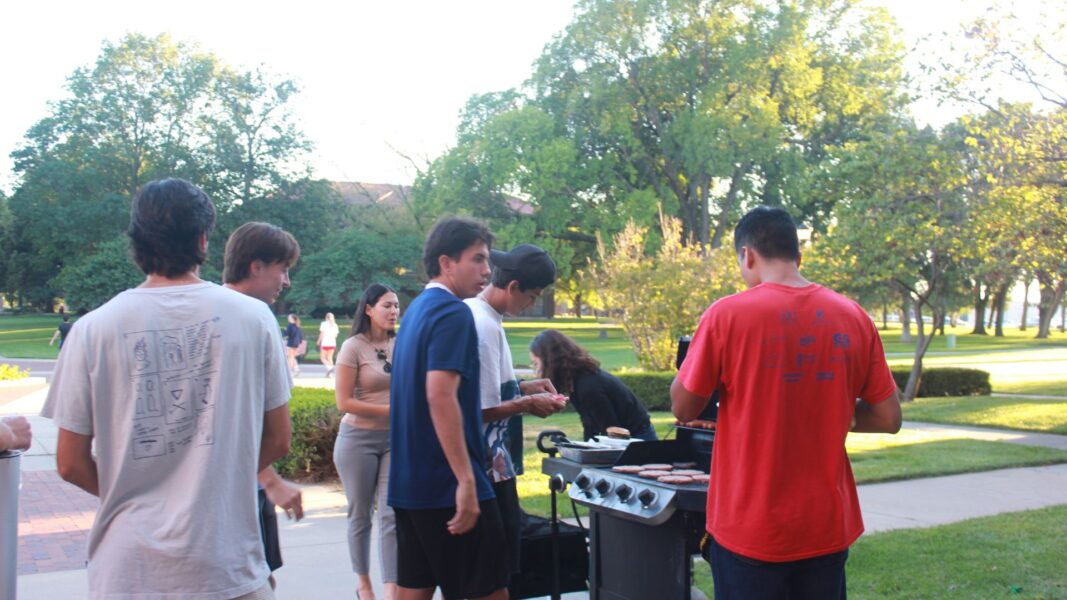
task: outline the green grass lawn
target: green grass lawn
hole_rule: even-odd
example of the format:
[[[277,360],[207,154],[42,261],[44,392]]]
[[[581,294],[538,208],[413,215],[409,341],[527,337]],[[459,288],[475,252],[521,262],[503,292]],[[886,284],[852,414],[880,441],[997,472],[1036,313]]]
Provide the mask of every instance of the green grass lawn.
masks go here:
[[[62,321],[60,315],[0,315],[0,355],[9,358],[55,358],[58,354],[58,340],[56,346],[49,347],[48,343],[58,326]]]
[[[1046,395],[1061,396],[1067,399],[1067,379],[1051,379],[1046,380],[1043,378],[1039,380],[1023,380],[1019,381],[998,383],[995,387],[996,393]]]
[[[957,347],[951,350],[946,347],[946,338],[936,338],[925,361],[928,366],[948,365],[975,366],[1004,364],[1006,374],[994,373],[994,387],[1019,393],[1066,393],[1067,391],[1067,335],[1054,330],[1049,340],[1035,340],[1033,327],[1024,333],[1012,328],[1007,329],[1003,338],[970,335],[967,328],[947,328],[957,335]],[[637,368],[637,359],[621,326],[598,319],[557,318],[553,319],[509,319],[505,323],[516,366],[520,368],[528,366],[528,344],[541,330],[555,328],[577,340],[609,370]],[[59,315],[1,315],[0,320],[0,355],[12,358],[54,358],[59,350],[46,344],[60,321]],[[912,352],[915,346],[900,342],[900,324],[890,324],[890,329],[880,332],[892,364],[910,364],[910,357],[897,354]],[[1015,368],[1011,363],[1032,360],[1063,362],[1063,368],[1054,373],[1045,372],[1036,374]],[[318,353],[314,345],[321,319],[308,317],[302,319],[306,336],[309,340],[309,354],[305,362],[318,363]],[[350,321],[338,320],[343,334],[350,326]],[[286,320],[281,315],[278,326],[284,327]],[[1028,351],[1043,351],[1034,355],[1024,354]]]
[[[868,483],[980,471],[1012,467],[1046,465],[1067,462],[1067,452],[1047,448],[1024,446],[1001,442],[968,439],[963,434],[952,432],[929,432],[905,430],[895,435],[873,434],[850,434],[846,444],[857,482]],[[534,443],[538,432],[547,429],[561,429],[573,438],[581,438],[581,426],[576,412],[564,412],[543,420],[527,417],[524,421],[525,438],[524,473],[518,480],[518,491],[527,512],[548,515],[550,508],[546,476],[541,473],[541,460],[546,456],[537,450]],[[655,412],[650,415],[658,434],[663,439],[674,420],[668,412]],[[569,502],[565,502],[566,510],[570,511]]]
[[[977,519],[931,528],[894,531],[862,536],[851,549],[846,569],[849,597],[860,600],[953,598],[982,600],[996,598],[1067,599],[1067,546],[1062,541],[1067,538],[1067,505]],[[697,558],[694,563],[695,585],[713,599],[711,570],[705,561]]]
[[[956,335],[956,347],[952,349],[948,348],[948,338],[943,336],[935,336],[927,352],[961,354],[1009,349],[1060,347],[1067,347],[1067,335],[1054,327],[1049,339],[1041,340],[1035,339],[1036,327],[1031,326],[1025,331],[1019,331],[1017,327],[1005,327],[1003,338],[992,335],[971,335],[971,327],[954,327],[946,326],[946,334]],[[899,323],[890,323],[888,329],[881,329],[881,322],[877,322],[886,352],[890,354],[897,353],[914,353],[914,338],[917,331],[913,323],[911,330],[913,341],[906,343],[900,341],[902,329]],[[929,325],[925,333],[930,334]]]
[[[906,403],[903,408],[904,418],[908,420],[965,425],[981,426],[1052,433],[1067,435],[1067,400],[1035,399],[1004,397],[949,397],[945,398],[920,398],[911,403]]]
[[[550,320],[535,320],[505,321],[505,327],[515,366],[520,369],[529,367],[529,342],[542,331],[552,327],[571,337],[595,356],[607,370],[637,367],[637,361],[629,341],[621,327],[591,319],[558,318]],[[309,344],[309,352],[303,363],[319,363],[319,354],[315,344],[321,319],[308,317],[302,319],[302,327]],[[351,326],[351,321],[338,320],[338,324],[341,329],[343,340]],[[283,329],[287,321],[283,315],[279,320],[279,324]]]

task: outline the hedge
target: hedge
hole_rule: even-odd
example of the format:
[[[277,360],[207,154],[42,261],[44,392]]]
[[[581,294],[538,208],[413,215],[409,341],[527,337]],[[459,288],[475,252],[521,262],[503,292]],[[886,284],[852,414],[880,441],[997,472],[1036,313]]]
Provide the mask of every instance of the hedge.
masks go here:
[[[975,369],[947,367],[924,369],[917,396],[924,397],[989,395],[991,391],[990,376],[988,372]],[[616,374],[636,395],[650,411],[669,411],[671,407],[669,389],[675,376],[675,372],[648,372],[644,373],[620,373]],[[910,373],[910,368],[899,368],[891,370],[898,387],[903,391]]]
[[[990,373],[976,369],[945,367],[939,368],[923,369],[921,377],[917,397],[970,396],[991,394]],[[896,368],[891,371],[899,389],[904,390],[910,374],[910,368]]]
[[[286,478],[302,481],[318,481],[337,478],[332,461],[333,447],[338,431],[340,418],[332,390],[296,387],[289,407],[293,433],[290,453],[274,465],[279,473]],[[991,391],[988,372],[974,369],[956,368],[933,368],[924,370],[918,397],[988,395]],[[669,391],[675,372],[627,372],[616,374],[636,395],[650,411],[669,411],[671,406]],[[910,370],[904,368],[891,370],[899,388],[904,389]]]
[[[311,482],[337,478],[333,462],[333,446],[339,430],[340,415],[337,409],[333,390],[297,387],[292,390],[293,394],[289,407],[292,426],[292,440],[289,454],[275,463],[275,467],[280,475],[288,479]]]
[[[649,411],[671,411],[670,386],[675,377],[676,372],[626,372],[615,374],[623,383],[633,391]]]

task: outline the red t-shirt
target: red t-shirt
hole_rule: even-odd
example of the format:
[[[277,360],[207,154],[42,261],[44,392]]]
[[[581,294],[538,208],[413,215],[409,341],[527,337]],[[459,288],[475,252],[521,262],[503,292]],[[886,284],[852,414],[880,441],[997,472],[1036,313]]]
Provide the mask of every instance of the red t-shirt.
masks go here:
[[[785,562],[838,552],[850,546],[864,531],[856,488],[844,444],[853,416],[856,397],[874,403],[890,398],[896,389],[875,326],[863,309],[851,300],[815,284],[799,288],[767,283],[714,302],[702,317],[677,380],[688,392],[709,397],[717,387],[721,391],[708,497],[706,527],[719,544],[733,552],[762,561]]]

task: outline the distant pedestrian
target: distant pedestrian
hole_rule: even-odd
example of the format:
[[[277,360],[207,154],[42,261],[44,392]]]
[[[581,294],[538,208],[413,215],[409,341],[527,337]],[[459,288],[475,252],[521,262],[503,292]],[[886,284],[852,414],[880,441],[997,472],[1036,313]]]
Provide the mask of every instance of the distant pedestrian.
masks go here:
[[[366,289],[358,302],[350,336],[343,344],[337,360],[335,390],[337,408],[344,414],[334,448],[333,458],[348,501],[348,543],[353,570],[358,576],[357,597],[363,600],[375,600],[369,572],[372,514],[376,513],[379,536],[380,565],[386,600],[393,600],[397,592],[397,543],[394,511],[387,503],[388,480],[391,456],[389,438],[390,389],[395,332],[399,311],[399,300],[395,292],[386,286],[375,283]]]
[[[286,346],[288,364],[291,374],[295,376],[299,374],[299,359],[302,354],[302,348],[306,348],[306,344],[300,318],[296,314],[290,313],[287,318],[288,323],[284,331]]]
[[[337,339],[339,335],[339,328],[335,321],[334,313],[327,312],[319,328],[319,335],[316,344],[320,352],[320,361],[327,369],[326,376],[329,377],[333,374],[334,368],[334,353],[337,346]]]
[[[72,326],[69,315],[63,314],[62,317],[62,321],[58,326],[51,339],[48,345],[52,346],[58,338],[59,340],[59,349],[62,349],[65,340]]]

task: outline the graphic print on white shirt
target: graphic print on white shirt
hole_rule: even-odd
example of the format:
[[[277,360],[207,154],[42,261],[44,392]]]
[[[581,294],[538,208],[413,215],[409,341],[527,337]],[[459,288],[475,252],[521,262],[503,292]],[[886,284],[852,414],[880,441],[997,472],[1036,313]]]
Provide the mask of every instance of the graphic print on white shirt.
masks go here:
[[[217,368],[210,352],[218,337],[215,327],[219,316],[208,320],[192,323],[181,328],[125,332],[123,337],[127,351],[129,372],[136,393],[134,420],[132,431],[134,458],[140,460],[172,454],[191,445],[204,446],[215,442],[215,387]]]

